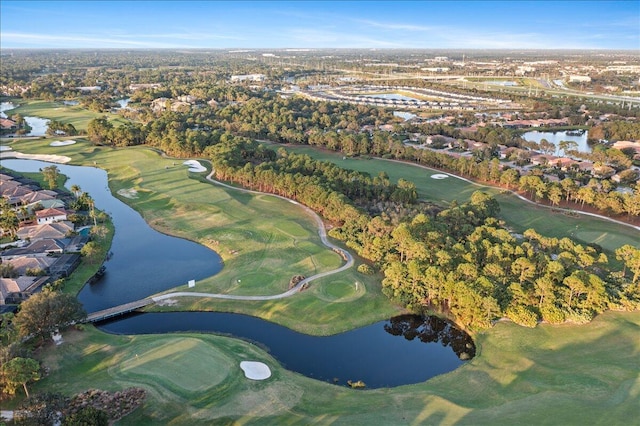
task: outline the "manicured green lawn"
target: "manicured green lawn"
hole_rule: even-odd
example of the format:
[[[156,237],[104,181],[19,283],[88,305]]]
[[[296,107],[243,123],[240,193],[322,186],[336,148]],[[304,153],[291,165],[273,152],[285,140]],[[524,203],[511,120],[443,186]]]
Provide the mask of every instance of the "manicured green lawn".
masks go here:
[[[19,114],[23,116],[32,116],[54,120],[66,124],[71,123],[77,130],[86,129],[88,124],[92,119],[106,116],[117,126],[128,121],[116,114],[108,113],[100,113],[88,110],[78,105],[74,106],[69,106],[65,105],[61,102],[56,102],[37,100],[20,100],[18,107],[12,110],[6,111],[7,115]],[[18,103],[13,102],[15,106]]]
[[[353,390],[313,380],[285,370],[265,352],[253,345],[236,339],[204,334],[182,334],[127,336],[106,335],[88,326],[85,331],[65,332],[62,346],[50,346],[40,354],[51,375],[32,386],[33,391],[44,390],[73,394],[91,387],[114,390],[136,385],[147,389],[148,395],[145,405],[118,423],[125,425],[166,424],[262,424],[377,425],[460,424],[479,425],[548,424],[576,425],[591,424],[626,425],[640,415],[640,359],[640,313],[620,313],[608,312],[587,325],[539,326],[532,330],[504,322],[475,337],[480,354],[459,369],[420,384],[378,390]],[[274,375],[265,381],[252,381],[245,378],[238,364],[243,360],[261,361],[269,366]]]

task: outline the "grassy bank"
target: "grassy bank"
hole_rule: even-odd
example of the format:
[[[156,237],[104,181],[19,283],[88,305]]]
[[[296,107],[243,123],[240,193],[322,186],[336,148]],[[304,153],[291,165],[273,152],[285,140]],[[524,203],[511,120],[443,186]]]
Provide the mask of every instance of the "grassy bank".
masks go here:
[[[457,370],[420,384],[387,389],[357,391],[313,380],[285,370],[265,352],[248,343],[226,337],[198,334],[116,336],[104,334],[90,327],[81,332],[75,331],[65,334],[64,345],[46,348],[41,355],[51,375],[33,386],[34,390],[58,391],[68,394],[92,387],[115,390],[131,386],[141,386],[148,390],[148,397],[143,407],[118,423],[127,425],[168,424],[310,424],[332,425],[503,424],[596,424],[623,425],[639,415],[640,382],[638,354],[640,350],[640,313],[610,313],[602,315],[586,326],[540,326],[532,330],[504,322],[476,337],[481,354]],[[241,360],[265,361],[274,375],[263,382],[245,379],[238,365]]]

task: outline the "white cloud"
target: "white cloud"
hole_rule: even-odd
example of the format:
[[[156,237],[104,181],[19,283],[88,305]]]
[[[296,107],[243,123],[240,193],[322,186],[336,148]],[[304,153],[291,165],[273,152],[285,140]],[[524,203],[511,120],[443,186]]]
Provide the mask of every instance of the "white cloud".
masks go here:
[[[417,32],[431,32],[436,31],[441,27],[433,26],[426,26],[410,24],[398,23],[388,23],[369,20],[358,20],[353,21],[358,22],[370,27],[388,30],[399,30]]]
[[[184,48],[195,47],[191,45],[169,44],[165,42],[147,41],[143,41],[121,38],[114,38],[94,36],[60,35],[50,34],[21,33],[10,32],[4,32],[0,34],[4,44],[27,45],[54,47],[84,47],[107,48],[127,47],[150,48],[156,48],[179,47]]]

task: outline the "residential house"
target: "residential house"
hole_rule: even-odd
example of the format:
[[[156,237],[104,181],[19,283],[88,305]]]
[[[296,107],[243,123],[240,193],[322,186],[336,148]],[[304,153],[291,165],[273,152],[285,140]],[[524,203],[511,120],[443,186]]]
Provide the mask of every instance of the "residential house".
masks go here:
[[[0,252],[0,258],[4,262],[21,256],[40,257],[45,257],[54,254],[60,254],[64,253],[67,245],[64,240],[50,239],[43,239],[41,240],[35,241],[28,245],[28,246],[10,249]],[[69,238],[68,241],[72,241]]]
[[[159,83],[139,83],[135,84],[130,84],[129,87],[130,90],[133,91],[144,89],[151,89],[160,88],[162,85]]]
[[[158,112],[163,111],[167,109],[167,105],[171,105],[171,100],[165,97],[161,97],[161,98],[154,99],[151,103],[151,108],[154,112]]]
[[[67,220],[68,215],[67,211],[63,208],[47,208],[46,209],[35,211],[38,226],[39,225],[63,221]]]
[[[26,205],[35,203],[46,200],[55,200],[57,195],[54,191],[44,190],[37,190],[24,195],[20,199],[21,203]]]
[[[559,157],[561,158],[556,158],[553,160],[549,162],[556,167],[560,168],[561,170],[565,171],[569,170],[571,166],[578,163],[577,161],[570,158],[564,157]]]
[[[16,304],[26,299],[44,285],[50,281],[50,277],[46,276],[37,277],[25,276],[21,276],[16,278],[0,278],[0,305],[11,304]]]
[[[177,99],[182,102],[185,102],[191,104],[195,103],[198,99],[198,98],[192,95],[181,95],[183,96],[178,96]]]
[[[26,207],[29,211],[33,212],[37,208],[43,209],[54,208],[65,208],[65,203],[58,199],[46,199],[44,200],[40,200],[27,204]]]
[[[23,227],[18,230],[17,233],[18,238],[24,240],[28,239],[32,241],[49,238],[58,239],[66,238],[71,233],[74,231],[74,224],[68,221],[63,221],[59,222],[51,223],[43,225],[35,225]]]
[[[0,129],[3,131],[14,131],[18,129],[18,124],[12,120],[5,118],[0,118]]]
[[[540,165],[546,166],[552,163],[556,157],[548,155],[536,154],[530,157],[531,164],[535,166]]]
[[[48,273],[50,266],[56,262],[58,258],[54,257],[40,257],[22,256],[5,261],[9,264],[13,265],[15,271],[20,275],[27,275],[28,270],[40,270]]]

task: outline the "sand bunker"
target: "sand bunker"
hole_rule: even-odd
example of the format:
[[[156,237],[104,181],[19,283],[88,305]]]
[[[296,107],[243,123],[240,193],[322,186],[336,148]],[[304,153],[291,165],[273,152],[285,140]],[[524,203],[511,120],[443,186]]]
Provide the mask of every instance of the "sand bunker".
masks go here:
[[[117,194],[127,198],[134,199],[138,198],[138,193],[135,189],[131,188],[129,189],[121,189],[117,191]]]
[[[26,154],[14,151],[8,151],[4,150],[0,152],[0,159],[16,158],[21,159],[25,159],[38,160],[47,162],[58,163],[66,163],[72,160],[70,157],[57,155],[31,154]]]
[[[9,151],[13,149],[9,146],[4,145],[0,145],[0,152],[3,151]]]
[[[246,377],[253,380],[265,380],[271,376],[271,372],[268,366],[262,362],[250,361],[242,361],[240,364],[241,369],[243,370]]]
[[[202,166],[200,162],[196,160],[188,160],[183,163],[183,164],[190,167],[188,171],[197,173],[201,172],[205,172],[207,169],[203,166]]]
[[[57,147],[71,145],[75,144],[76,142],[75,140],[71,140],[59,141],[55,140],[57,141],[52,141],[50,144],[50,146]]]
[[[445,174],[435,174],[430,177],[433,179],[439,179],[437,180],[448,178],[449,176]]]

